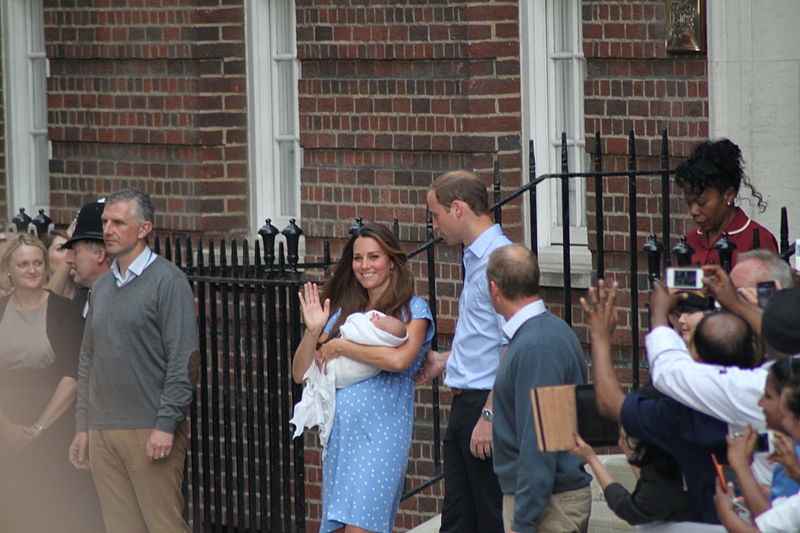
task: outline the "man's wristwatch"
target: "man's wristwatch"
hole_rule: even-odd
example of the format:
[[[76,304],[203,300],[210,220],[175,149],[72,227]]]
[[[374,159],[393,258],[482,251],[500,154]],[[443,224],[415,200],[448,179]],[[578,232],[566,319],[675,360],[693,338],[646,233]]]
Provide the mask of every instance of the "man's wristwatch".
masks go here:
[[[492,410],[487,408],[483,408],[481,413],[481,417],[486,420],[491,422],[492,421],[494,416]]]

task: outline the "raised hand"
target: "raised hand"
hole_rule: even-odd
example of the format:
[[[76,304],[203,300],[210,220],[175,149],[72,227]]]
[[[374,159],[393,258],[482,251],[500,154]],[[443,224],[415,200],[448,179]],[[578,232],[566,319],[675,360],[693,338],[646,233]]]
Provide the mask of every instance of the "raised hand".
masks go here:
[[[299,298],[305,324],[307,329],[312,331],[319,335],[322,331],[330,316],[330,300],[326,298],[324,302],[320,302],[320,298],[318,286],[312,282],[306,282],[304,285],[304,290],[298,293]]]
[[[800,477],[800,465],[793,442],[788,436],[783,433],[778,431],[774,431],[773,443],[775,451],[768,456],[769,461],[779,463],[787,474],[797,482]]]
[[[744,432],[733,436],[727,436],[726,439],[728,446],[728,463],[735,469],[740,469],[749,468],[752,462],[755,451],[758,434],[753,428],[748,426]]]
[[[718,265],[707,265],[702,267],[704,276],[703,282],[709,292],[721,305],[727,309],[733,309],[740,301],[737,291],[725,270]]]
[[[586,315],[586,321],[589,327],[590,335],[595,339],[603,338],[609,340],[617,324],[617,318],[615,304],[618,288],[617,282],[613,282],[610,289],[608,289],[604,280],[599,280],[597,288],[593,287],[589,288],[587,297],[581,297],[580,303]]]

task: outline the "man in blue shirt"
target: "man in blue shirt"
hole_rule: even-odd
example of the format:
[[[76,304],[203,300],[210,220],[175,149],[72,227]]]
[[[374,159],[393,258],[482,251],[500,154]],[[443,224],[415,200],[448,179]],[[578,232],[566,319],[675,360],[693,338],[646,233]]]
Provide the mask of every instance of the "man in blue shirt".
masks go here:
[[[493,250],[511,243],[489,214],[487,189],[475,174],[461,169],[444,174],[435,180],[427,193],[427,206],[432,215],[434,226],[449,245],[463,244],[464,281],[459,303],[459,313],[451,352],[442,353],[431,351],[417,381],[422,384],[445,372],[444,384],[452,389],[453,399],[444,444],[445,478],[445,496],[442,515],[441,533],[502,533],[501,494],[497,479],[492,469],[492,390],[502,345],[502,318],[492,309],[485,272],[489,255]]]

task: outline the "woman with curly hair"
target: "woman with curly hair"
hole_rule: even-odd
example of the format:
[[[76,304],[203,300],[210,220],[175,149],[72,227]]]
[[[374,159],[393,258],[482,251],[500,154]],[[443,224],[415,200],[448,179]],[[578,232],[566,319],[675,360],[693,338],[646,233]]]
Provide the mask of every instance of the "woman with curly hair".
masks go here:
[[[739,254],[754,249],[754,228],[758,229],[761,248],[778,252],[777,240],[767,229],[750,218],[734,203],[742,183],[749,189],[761,213],[767,208],[761,194],[756,191],[743,171],[741,149],[727,138],[715,142],[705,141],[696,146],[687,160],[680,164],[676,170],[676,183],[682,190],[693,220],[697,226],[686,234],[686,241],[694,249],[692,264],[720,264],[718,251],[713,247],[725,231],[736,246],[733,252],[732,267],[736,262]]]

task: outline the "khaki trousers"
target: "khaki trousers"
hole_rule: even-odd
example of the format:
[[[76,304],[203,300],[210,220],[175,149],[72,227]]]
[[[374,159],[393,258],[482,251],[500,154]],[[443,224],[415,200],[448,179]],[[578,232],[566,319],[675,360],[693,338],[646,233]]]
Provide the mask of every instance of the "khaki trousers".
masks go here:
[[[562,492],[551,495],[550,500],[540,514],[537,523],[536,533],[587,533],[589,518],[591,510],[591,488],[587,486],[575,490]],[[514,516],[515,494],[504,494],[503,499],[503,518],[505,531],[511,531]]]
[[[99,497],[107,533],[189,533],[190,529],[182,515],[184,503],[181,489],[187,444],[186,426],[183,424],[176,429],[172,451],[166,459],[155,461],[146,456],[146,445],[152,429],[89,430],[89,462]]]

